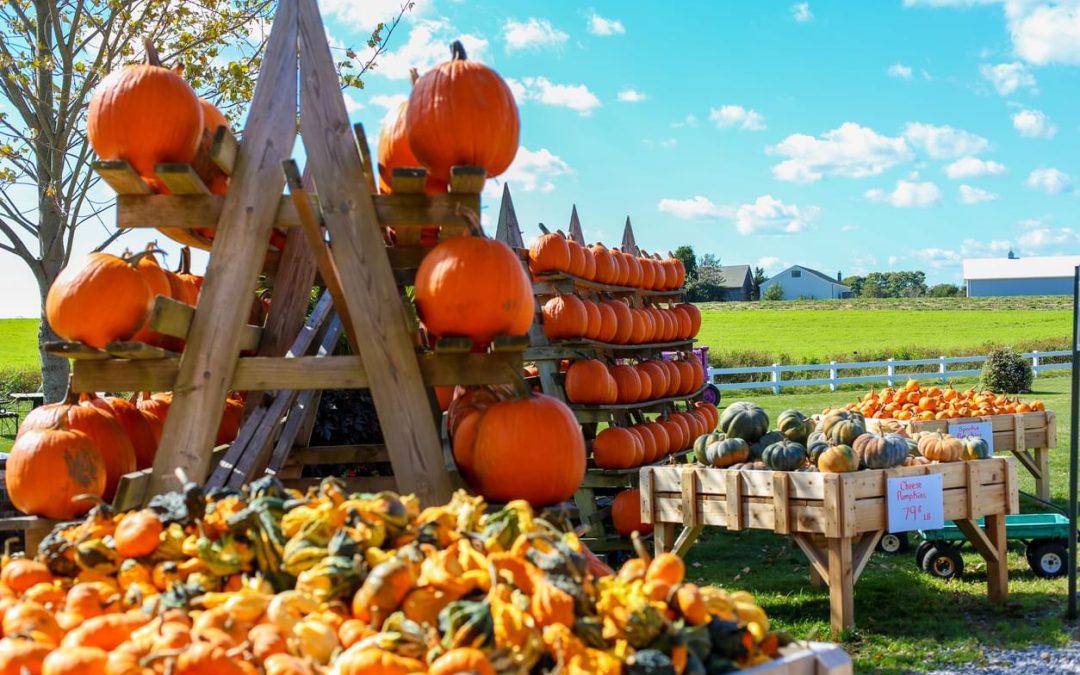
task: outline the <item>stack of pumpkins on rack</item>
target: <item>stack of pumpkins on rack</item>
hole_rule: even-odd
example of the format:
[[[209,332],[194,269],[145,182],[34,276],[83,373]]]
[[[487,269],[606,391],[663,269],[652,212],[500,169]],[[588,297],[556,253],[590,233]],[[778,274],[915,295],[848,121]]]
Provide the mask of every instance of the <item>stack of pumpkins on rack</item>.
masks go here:
[[[903,426],[891,420],[867,420],[861,413],[842,410],[811,418],[795,410],[786,410],[778,415],[776,428],[770,431],[770,419],[763,409],[750,402],[737,402],[728,406],[719,417],[719,431],[699,436],[694,443],[694,459],[697,463],[716,468],[749,470],[846,472],[990,458],[991,454],[986,440],[976,436],[959,438],[937,432],[921,432],[909,435]]]
[[[675,291],[681,289],[685,282],[685,270],[681,261],[673,256],[663,259],[658,256],[636,255],[624,252],[617,248],[607,248],[601,242],[589,247],[567,238],[560,232],[554,233],[546,232],[530,246],[530,268],[534,275],[560,273],[582,280],[608,285],[631,288],[647,291]]]

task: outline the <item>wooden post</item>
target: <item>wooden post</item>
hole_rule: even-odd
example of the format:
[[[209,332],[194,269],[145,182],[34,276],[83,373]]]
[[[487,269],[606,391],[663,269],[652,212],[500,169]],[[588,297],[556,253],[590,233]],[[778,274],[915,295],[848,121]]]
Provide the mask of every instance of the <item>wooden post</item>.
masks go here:
[[[853,591],[854,582],[852,552],[852,540],[849,536],[838,538],[828,538],[828,558],[830,601],[830,613],[831,625],[834,632],[838,633],[843,629],[854,625],[854,614]]]
[[[676,525],[672,523],[657,523],[654,528],[654,550],[656,555],[666,552],[671,552],[673,548],[676,535]]]
[[[382,235],[355,142],[316,0],[300,0],[299,18],[301,122],[305,131],[303,137],[318,191],[352,323],[344,328],[357,339],[400,493],[414,493],[424,505],[443,503],[451,497],[451,483],[442,457],[440,437],[428,405],[426,391],[399,292],[386,254]]]
[[[195,315],[173,389],[173,400],[160,442],[148,493],[153,495],[181,487],[174,471],[178,467],[198,482],[205,478],[210,467],[211,452],[224,407],[224,402],[236,368],[241,336],[249,311],[263,259],[255,253],[266,248],[284,181],[279,164],[291,154],[295,137],[297,65],[297,0],[280,0],[245,129],[244,141],[223,207],[214,244],[217,249],[238,254],[211,256]]]
[[[994,514],[985,516],[985,532],[991,544],[997,553],[996,560],[987,558],[988,595],[991,602],[1002,603],[1008,598],[1008,572],[1007,543],[1004,514]]]

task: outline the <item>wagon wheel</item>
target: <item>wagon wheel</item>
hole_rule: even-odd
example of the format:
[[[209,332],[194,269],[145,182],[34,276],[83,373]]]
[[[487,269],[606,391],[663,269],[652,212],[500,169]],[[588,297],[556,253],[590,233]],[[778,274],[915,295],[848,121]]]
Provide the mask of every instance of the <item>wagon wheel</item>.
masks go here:
[[[921,568],[926,572],[941,579],[948,580],[958,578],[962,575],[964,566],[963,560],[958,550],[953,546],[938,542],[926,554]]]
[[[1026,556],[1030,567],[1037,576],[1045,578],[1051,578],[1061,576],[1066,573],[1068,565],[1068,553],[1066,547],[1060,542],[1052,540],[1048,541],[1034,541],[1026,548]]]
[[[878,550],[884,553],[892,555],[907,552],[910,548],[910,543],[907,534],[903,532],[897,533],[892,533],[886,532],[881,538],[877,546]]]

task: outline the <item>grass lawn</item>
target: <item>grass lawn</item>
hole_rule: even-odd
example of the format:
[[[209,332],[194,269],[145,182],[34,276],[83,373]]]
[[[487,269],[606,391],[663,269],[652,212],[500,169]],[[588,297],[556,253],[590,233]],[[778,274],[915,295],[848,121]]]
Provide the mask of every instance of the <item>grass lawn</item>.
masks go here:
[[[1023,647],[1035,644],[1060,645],[1073,638],[1075,628],[1062,621],[1066,599],[1066,579],[1046,580],[1034,576],[1024,559],[1021,543],[1009,551],[1010,601],[1004,606],[992,606],[986,599],[985,567],[978,555],[967,548],[963,580],[945,583],[916,569],[912,552],[890,556],[875,553],[855,588],[856,628],[842,636],[843,646],[856,662],[856,672],[889,673],[929,670],[952,663],[968,663],[979,658],[983,646]],[[688,574],[694,579],[753,592],[776,625],[803,639],[830,639],[828,590],[811,588],[808,579],[808,562],[790,539],[760,531],[728,532],[709,527],[687,556]],[[1052,498],[1063,507],[1068,495],[1069,377],[1055,377],[1036,379],[1032,396],[1044,399],[1048,408],[1057,412],[1059,447],[1051,454]],[[725,392],[725,403],[749,399],[765,408],[773,420],[782,409],[794,408],[810,414],[853,400],[858,393],[851,390],[775,396],[757,393]],[[1034,481],[1022,466],[1018,468],[1022,492],[1034,492]],[[1038,504],[1021,496],[1021,508],[1025,511],[1039,510]]]
[[[37,349],[39,320],[35,319],[5,319],[0,321],[0,370],[20,368],[36,368],[39,364],[39,358]]]

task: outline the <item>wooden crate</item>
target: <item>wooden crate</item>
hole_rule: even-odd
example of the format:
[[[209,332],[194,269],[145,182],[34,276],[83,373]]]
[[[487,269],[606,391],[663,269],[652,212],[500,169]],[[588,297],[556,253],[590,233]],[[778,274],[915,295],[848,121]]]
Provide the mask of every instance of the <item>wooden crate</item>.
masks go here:
[[[773,661],[745,670],[739,671],[741,675],[852,675],[853,669],[850,657],[837,645],[830,643],[810,642],[808,643],[794,643],[781,650],[781,657]]]
[[[809,472],[747,471],[708,468],[690,465],[642,468],[640,482],[643,522],[653,522],[656,549],[684,555],[706,526],[723,527],[730,530],[763,529],[791,536],[811,561],[813,582],[829,584],[832,624],[835,631],[854,624],[853,587],[888,525],[886,502],[887,478],[941,474],[943,483],[944,518],[955,522],[987,561],[989,595],[992,601],[1003,601],[1007,594],[1007,563],[1005,553],[1004,514],[1019,512],[1015,459],[997,457],[984,460],[835,474]],[[985,530],[974,521],[985,516]]]

